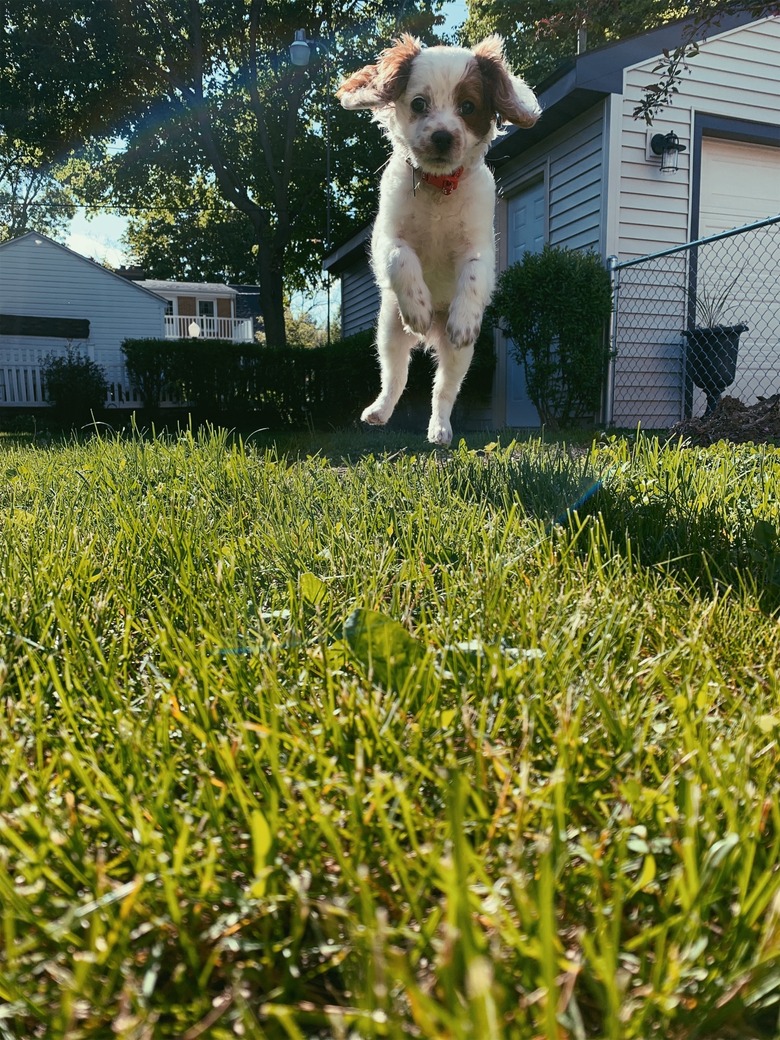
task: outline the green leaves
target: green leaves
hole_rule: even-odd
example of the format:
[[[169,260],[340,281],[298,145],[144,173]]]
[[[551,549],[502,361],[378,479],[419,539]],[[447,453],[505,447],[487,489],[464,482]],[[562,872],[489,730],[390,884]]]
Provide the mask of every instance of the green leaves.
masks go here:
[[[371,676],[387,689],[401,689],[410,679],[425,657],[425,648],[408,634],[400,623],[376,611],[361,608],[354,611],[347,619],[344,626],[344,637],[355,655]]]

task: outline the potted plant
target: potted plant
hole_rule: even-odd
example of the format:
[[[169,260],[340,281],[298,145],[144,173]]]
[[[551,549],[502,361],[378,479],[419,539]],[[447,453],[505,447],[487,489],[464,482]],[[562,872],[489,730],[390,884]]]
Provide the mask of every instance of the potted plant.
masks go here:
[[[699,287],[688,291],[693,327],[683,332],[687,342],[687,372],[695,386],[703,390],[707,398],[707,405],[704,415],[709,415],[717,405],[724,390],[734,381],[738,356],[740,335],[749,329],[744,323],[727,324],[730,296],[741,275],[741,271],[727,284],[708,286],[705,282]]]

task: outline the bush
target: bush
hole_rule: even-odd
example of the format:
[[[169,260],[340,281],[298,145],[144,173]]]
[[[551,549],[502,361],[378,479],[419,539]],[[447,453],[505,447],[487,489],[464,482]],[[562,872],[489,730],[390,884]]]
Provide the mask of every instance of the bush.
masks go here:
[[[529,396],[536,407],[543,423],[551,425],[566,425],[578,420],[592,420],[599,409],[609,354],[606,326],[612,309],[610,278],[599,257],[593,254],[548,246],[540,253],[526,252],[521,261],[507,268],[500,277],[491,309],[493,319],[513,341],[512,350],[516,358],[524,367]]]
[[[128,339],[123,342],[121,348],[124,355],[127,371],[131,382],[147,409],[152,410],[156,409],[164,397],[172,397],[166,385],[170,363],[167,351],[168,344],[174,341],[151,339]]]
[[[212,339],[137,339],[124,341],[122,349],[131,382],[138,391],[147,409],[154,410],[165,397],[189,404],[198,419],[226,420],[231,423],[252,421],[260,425],[304,427],[342,427],[353,423],[379,390],[379,372],[372,330],[367,330],[321,348],[296,347],[276,348]],[[491,333],[485,332],[478,342],[474,361],[463,387],[462,399],[480,401],[489,395],[495,363]],[[410,369],[408,393],[430,395],[434,361],[420,351],[414,353]]]
[[[93,412],[103,409],[106,400],[108,385],[103,369],[79,348],[69,343],[65,355],[50,353],[43,358],[42,373],[45,396],[61,418],[70,421],[83,421],[88,419]]]

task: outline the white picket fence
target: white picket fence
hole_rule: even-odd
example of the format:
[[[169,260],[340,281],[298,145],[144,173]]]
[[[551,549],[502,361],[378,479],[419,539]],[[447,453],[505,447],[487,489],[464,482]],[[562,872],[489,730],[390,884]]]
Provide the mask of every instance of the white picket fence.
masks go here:
[[[43,380],[41,359],[35,350],[14,350],[5,352],[5,357],[0,358],[0,408],[44,408],[49,406]],[[106,408],[140,408],[143,402],[129,378],[124,364],[103,366],[108,384],[108,390],[105,402]],[[162,400],[161,405],[174,406],[181,402]]]

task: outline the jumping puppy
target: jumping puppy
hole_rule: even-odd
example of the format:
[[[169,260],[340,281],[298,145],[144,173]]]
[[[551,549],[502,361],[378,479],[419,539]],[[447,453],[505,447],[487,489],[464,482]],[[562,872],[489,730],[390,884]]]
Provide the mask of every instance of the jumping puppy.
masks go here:
[[[439,46],[423,49],[417,39],[406,34],[381,54],[377,62],[353,74],[337,91],[344,109],[370,109],[391,140],[393,152],[381,179],[379,207],[371,243],[372,267],[382,295],[376,339],[381,371],[381,393],[362,413],[363,422],[382,425],[388,421],[406,385],[411,348],[421,340],[438,355],[428,436],[431,443],[448,445],[452,440],[451,411],[470,363],[485,309],[494,288],[495,270],[494,210],[496,186],[483,158],[498,132],[499,120],[530,128],[542,113],[532,89],[506,68],[501,37],[489,37],[472,50]]]

